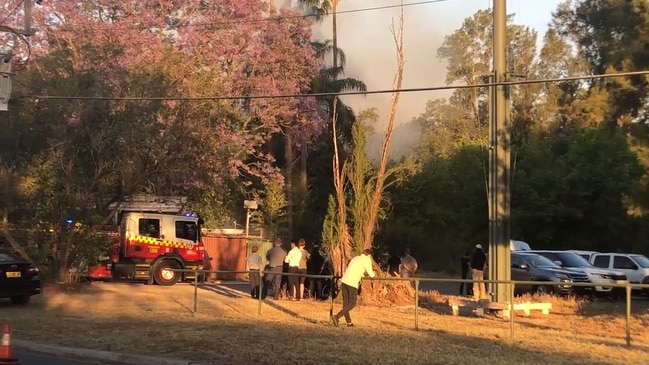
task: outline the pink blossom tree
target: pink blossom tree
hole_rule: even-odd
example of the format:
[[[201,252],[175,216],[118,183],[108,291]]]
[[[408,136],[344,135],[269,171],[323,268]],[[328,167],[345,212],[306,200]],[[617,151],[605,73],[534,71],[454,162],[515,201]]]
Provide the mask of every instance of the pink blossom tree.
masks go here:
[[[196,0],[171,1],[135,0],[117,2],[107,1],[49,1],[34,10],[34,26],[39,30],[32,38],[32,59],[27,71],[17,77],[17,89],[22,95],[113,96],[136,97],[140,100],[26,99],[11,111],[16,121],[16,133],[35,142],[32,147],[19,150],[17,174],[30,181],[20,193],[26,201],[51,196],[35,216],[50,223],[58,234],[49,247],[56,262],[57,276],[61,277],[73,262],[82,233],[64,229],[62,222],[73,210],[98,227],[109,221],[113,213],[103,209],[112,201],[134,192],[183,193],[194,190],[226,191],[233,181],[243,191],[253,182],[284,181],[266,144],[277,133],[299,136],[299,141],[309,141],[323,129],[316,101],[310,98],[255,98],[256,95],[291,95],[308,93],[310,82],[321,66],[310,45],[311,23],[288,10],[277,11],[261,0],[226,0],[208,3]],[[190,100],[185,99],[205,96],[237,96],[233,98]],[[7,150],[1,152],[9,159],[11,154]],[[33,131],[23,126],[37,126]]]

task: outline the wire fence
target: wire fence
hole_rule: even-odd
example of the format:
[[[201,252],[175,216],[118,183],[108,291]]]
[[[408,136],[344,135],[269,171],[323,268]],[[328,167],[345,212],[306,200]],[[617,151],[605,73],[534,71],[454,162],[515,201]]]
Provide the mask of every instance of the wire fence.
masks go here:
[[[530,281],[502,280],[482,280],[443,278],[433,278],[413,277],[409,278],[393,277],[377,277],[371,278],[367,277],[362,280],[387,281],[408,281],[414,284],[415,293],[414,302],[414,329],[419,331],[419,323],[420,283],[435,283],[442,284],[457,283],[471,284],[478,283],[504,285],[508,290],[508,302],[492,306],[488,300],[483,302],[479,301],[475,303],[475,307],[499,312],[503,312],[503,316],[509,320],[510,339],[514,341],[515,335],[514,331],[515,317],[514,312],[518,310],[515,304],[515,289],[517,285],[565,286],[591,288],[602,285],[593,283],[575,282]],[[242,274],[259,273],[261,279],[260,282],[257,313],[261,317],[264,298],[262,294],[265,283],[263,279],[265,271],[239,271],[205,270],[174,269],[173,271],[183,273],[194,273],[193,287],[193,313],[198,313],[198,298],[199,278],[200,274]],[[649,284],[633,284],[628,282],[624,284],[611,283],[603,286],[608,287],[625,289],[625,314],[626,318],[625,329],[626,346],[630,347],[632,342],[631,331],[631,318],[632,290],[649,290]],[[330,315],[333,314],[334,294],[334,287],[340,276],[332,275],[318,275],[294,273],[286,273],[266,272],[283,276],[298,276],[313,279],[330,279],[332,287],[328,298]]]

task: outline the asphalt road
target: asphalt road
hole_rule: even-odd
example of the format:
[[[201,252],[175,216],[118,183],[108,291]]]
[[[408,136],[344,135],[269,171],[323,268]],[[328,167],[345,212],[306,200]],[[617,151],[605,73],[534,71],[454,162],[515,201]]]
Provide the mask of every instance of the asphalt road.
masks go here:
[[[18,351],[14,351],[14,358],[18,359],[18,364],[23,365],[110,365],[110,363],[93,361],[87,361],[79,359],[72,359],[50,355],[41,354]]]
[[[420,282],[419,287],[421,291],[430,291],[434,290],[438,292],[443,295],[459,295],[459,288],[460,284],[456,283],[450,283],[428,282]]]

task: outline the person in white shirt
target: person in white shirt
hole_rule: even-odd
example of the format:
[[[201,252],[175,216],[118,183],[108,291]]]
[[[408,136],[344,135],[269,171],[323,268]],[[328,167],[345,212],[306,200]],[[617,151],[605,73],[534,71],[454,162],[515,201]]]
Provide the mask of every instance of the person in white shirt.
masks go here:
[[[375,276],[372,266],[371,249],[365,249],[362,254],[353,258],[349,263],[341,279],[342,285],[343,307],[336,315],[332,315],[330,319],[334,326],[339,326],[339,319],[344,316],[348,327],[354,327],[349,312],[356,306],[358,293],[358,288],[361,280],[367,273],[371,278]]]
[[[288,253],[284,261],[284,262],[288,263],[288,273],[293,275],[288,275],[288,286],[290,295],[289,300],[299,300],[298,292],[299,288],[299,276],[297,275],[299,272],[299,265],[302,258],[302,251],[298,248],[296,240],[292,240],[291,245],[291,249]]]
[[[300,275],[298,278],[298,290],[296,298],[298,301],[303,298],[304,294],[305,283],[307,271],[307,263],[310,257],[309,253],[305,248],[306,243],[304,239],[299,239],[298,247],[301,253],[301,257],[298,268],[298,272]]]

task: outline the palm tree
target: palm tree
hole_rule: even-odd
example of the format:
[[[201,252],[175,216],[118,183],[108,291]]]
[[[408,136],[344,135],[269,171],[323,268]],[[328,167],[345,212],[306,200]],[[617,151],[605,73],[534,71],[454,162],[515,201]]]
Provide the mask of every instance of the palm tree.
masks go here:
[[[321,227],[319,220],[326,212],[328,197],[333,185],[331,174],[331,159],[333,155],[332,128],[330,123],[329,128],[311,144],[301,143],[299,159],[300,163],[296,191],[301,193],[302,208],[306,208],[305,203],[309,202],[309,210],[299,210],[295,212],[304,219],[298,220],[309,226],[303,226],[303,230],[309,232],[318,231]],[[316,54],[323,61],[335,53],[337,60],[337,66],[323,67],[317,75],[311,80],[311,93],[325,93],[334,94],[349,91],[366,91],[367,87],[363,81],[350,77],[344,77],[345,55],[343,51],[334,47],[331,40],[311,42]],[[352,126],[355,120],[355,114],[351,108],[338,100],[336,104],[336,125],[339,145],[349,147],[352,141],[351,132]],[[334,103],[337,96],[331,95],[319,96],[318,100],[327,120],[331,120],[334,116]],[[309,150],[321,150],[316,154],[310,154]],[[315,183],[309,184],[309,175],[312,179],[316,179]],[[312,171],[308,171],[307,166],[311,166]]]
[[[332,46],[333,66],[338,67],[338,54],[339,50],[337,44],[338,44],[337,33],[337,9],[339,0],[298,0],[303,4],[307,11],[309,13],[315,16],[316,20],[322,21],[323,17],[331,12],[332,16],[332,39],[333,43]]]
[[[311,93],[339,93],[351,91],[367,91],[366,84],[362,81],[351,77],[343,78],[346,61],[345,53],[340,49],[336,48],[332,40],[318,41],[311,42],[317,57],[324,61],[329,54],[334,54],[334,66],[321,69],[317,76],[311,82]],[[351,141],[351,137],[350,132],[355,116],[350,107],[338,100],[337,105],[337,127],[344,139],[340,142],[347,143]],[[323,109],[331,119],[333,116],[333,107],[335,96],[326,95],[318,98]]]

